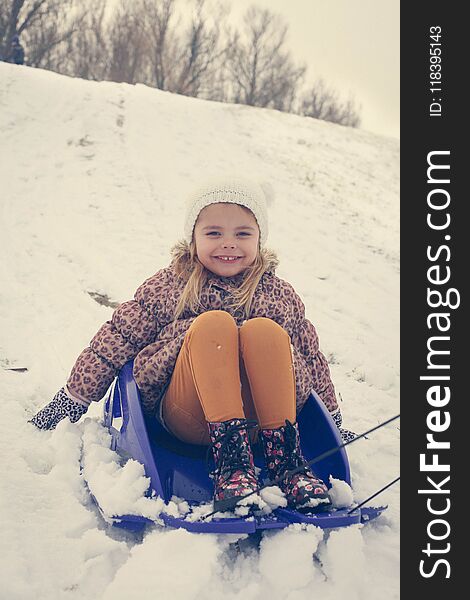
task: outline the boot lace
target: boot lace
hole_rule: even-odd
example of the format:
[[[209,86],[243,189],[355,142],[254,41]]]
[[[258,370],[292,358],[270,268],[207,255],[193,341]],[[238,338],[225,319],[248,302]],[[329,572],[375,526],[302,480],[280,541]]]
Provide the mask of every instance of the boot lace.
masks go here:
[[[286,426],[284,431],[285,451],[284,458],[279,465],[278,470],[278,474],[286,473],[292,470],[297,470],[297,473],[302,474],[308,474],[310,470],[309,466],[299,452],[297,445],[297,434],[296,430],[290,421],[286,419]],[[300,467],[304,467],[302,469],[298,470]]]
[[[211,477],[223,476],[225,481],[229,479],[233,473],[239,470],[243,471],[252,468],[249,452],[243,446],[240,439],[240,435],[236,435],[242,430],[248,430],[256,428],[258,425],[256,421],[249,421],[247,420],[239,424],[229,426],[223,434],[214,442],[208,447],[206,458],[206,464],[209,465],[211,450],[220,442],[221,446],[218,450],[218,465],[215,470],[210,473]]]

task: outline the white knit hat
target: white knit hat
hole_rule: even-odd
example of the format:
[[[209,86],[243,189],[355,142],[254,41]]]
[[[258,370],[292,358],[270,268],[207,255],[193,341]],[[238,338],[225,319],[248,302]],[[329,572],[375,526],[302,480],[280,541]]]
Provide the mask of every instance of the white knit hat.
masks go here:
[[[184,228],[185,240],[190,243],[197,218],[202,209],[211,204],[224,202],[239,204],[244,206],[251,210],[255,217],[260,231],[260,243],[262,247],[266,243],[268,232],[267,200],[270,188],[237,176],[233,177],[212,180],[199,188],[187,198]]]

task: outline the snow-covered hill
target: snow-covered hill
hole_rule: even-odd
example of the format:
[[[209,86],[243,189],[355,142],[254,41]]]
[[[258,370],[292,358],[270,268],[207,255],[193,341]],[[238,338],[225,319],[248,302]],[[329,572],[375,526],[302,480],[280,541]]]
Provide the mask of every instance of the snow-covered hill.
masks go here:
[[[379,498],[390,506],[376,523],[323,534],[319,531],[290,529],[265,536],[260,547],[235,556],[225,539],[156,528],[140,538],[109,530],[89,500],[80,472],[80,456],[86,423],[62,423],[55,432],[39,432],[25,421],[63,385],[76,357],[113,310],[109,304],[128,300],[143,280],[169,263],[169,248],[182,234],[182,207],[185,193],[204,177],[229,171],[271,181],[277,196],[271,211],[268,245],[277,251],[281,261],[278,274],[292,283],[304,300],[308,317],[316,324],[342,404],[346,427],[362,432],[398,412],[398,375],[399,285],[398,226],[399,148],[396,140],[275,111],[191,99],[137,85],[86,82],[47,72],[0,63],[0,202],[1,209],[0,382],[1,532],[2,599],[181,598],[306,599],[311,597],[386,600],[398,597],[398,485]],[[355,498],[363,499],[398,475],[398,427],[395,423],[350,447]],[[102,405],[95,405],[89,415],[99,420]]]

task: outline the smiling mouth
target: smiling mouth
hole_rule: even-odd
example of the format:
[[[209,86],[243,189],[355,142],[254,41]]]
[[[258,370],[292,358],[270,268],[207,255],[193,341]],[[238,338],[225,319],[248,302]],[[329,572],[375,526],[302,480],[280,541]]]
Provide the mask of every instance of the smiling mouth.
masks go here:
[[[228,263],[231,262],[235,262],[243,257],[239,256],[226,256],[228,257],[220,256],[213,257],[222,262]]]

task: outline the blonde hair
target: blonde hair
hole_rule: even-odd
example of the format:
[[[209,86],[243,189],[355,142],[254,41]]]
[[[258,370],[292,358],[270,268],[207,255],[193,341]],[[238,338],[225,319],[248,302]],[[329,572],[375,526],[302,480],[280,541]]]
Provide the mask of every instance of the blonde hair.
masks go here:
[[[175,312],[175,320],[187,309],[195,313],[203,307],[200,301],[200,294],[209,276],[209,272],[199,260],[196,251],[196,245],[194,235],[190,243],[184,240],[177,242],[171,249],[173,267],[178,278],[186,282]],[[249,320],[252,300],[257,286],[261,278],[266,271],[277,266],[278,261],[273,251],[265,248],[258,247],[258,252],[252,265],[246,268],[240,286],[235,288],[232,294],[232,301],[227,303],[234,311],[243,307],[245,318]]]

